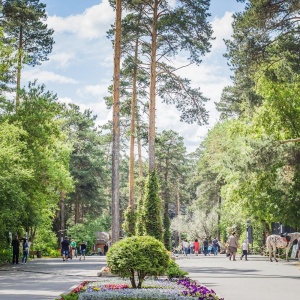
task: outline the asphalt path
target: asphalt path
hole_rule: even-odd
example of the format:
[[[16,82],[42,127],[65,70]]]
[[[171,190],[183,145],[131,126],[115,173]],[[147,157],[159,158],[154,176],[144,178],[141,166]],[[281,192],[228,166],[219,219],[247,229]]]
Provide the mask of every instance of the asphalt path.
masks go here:
[[[189,277],[196,280],[206,286],[215,290],[217,294],[227,300],[267,300],[300,299],[300,264],[296,261],[286,262],[282,260],[278,262],[269,262],[268,257],[256,256],[249,256],[247,261],[241,261],[238,256],[237,261],[230,261],[224,255],[212,256],[206,256],[201,255],[197,256],[191,255],[186,258],[181,255],[175,259],[180,267],[190,273]],[[50,299],[53,300],[63,293],[67,293],[80,284],[84,280],[93,281],[101,279],[96,275],[105,264],[105,257],[93,256],[88,256],[85,261],[79,261],[77,257],[64,263],[61,259],[50,259],[44,258],[32,260],[25,265],[8,265],[0,268],[0,299],[11,300],[46,300]]]
[[[258,256],[248,256],[248,261],[242,260],[238,256],[236,261],[231,261],[223,255],[213,256],[206,256],[200,255],[197,257],[191,255],[187,258],[179,257],[176,261],[185,271],[189,272],[189,277],[214,290],[220,296],[227,300],[271,300],[294,299],[300,299],[300,263],[296,260],[288,262],[281,260],[278,262],[270,262],[268,257]]]
[[[19,263],[18,265],[7,265],[0,268],[0,299],[11,300],[46,300],[51,299],[53,300],[61,295],[61,294],[69,292],[83,281],[87,280],[92,281],[98,280],[97,274],[102,267],[106,265],[104,256],[87,256],[86,259],[81,261],[77,258],[63,262],[61,258],[51,259],[44,258],[32,260],[23,265]]]

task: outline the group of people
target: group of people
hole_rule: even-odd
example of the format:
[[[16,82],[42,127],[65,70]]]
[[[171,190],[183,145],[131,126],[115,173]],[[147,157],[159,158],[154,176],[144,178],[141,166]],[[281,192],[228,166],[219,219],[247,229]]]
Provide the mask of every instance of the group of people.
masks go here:
[[[61,243],[61,253],[63,260],[63,261],[67,261],[69,258],[73,258],[75,255],[77,258],[77,244],[75,240],[73,239],[70,241],[68,237],[66,236]],[[87,244],[85,241],[82,241],[82,242],[79,247],[80,256],[79,259],[81,262],[82,258],[85,260]],[[108,244],[106,243],[103,248],[104,252],[104,254],[105,256],[108,250]],[[101,255],[102,253],[100,246],[97,250],[98,254]]]
[[[22,264],[26,264],[28,259],[29,252],[29,248],[28,239],[25,237],[20,240],[22,241],[19,240],[18,235],[15,235],[13,240],[11,244],[12,248],[12,264],[19,264],[20,248],[22,249]],[[70,241],[67,236],[66,236],[61,243],[61,253],[63,260],[63,261],[67,261],[68,259],[73,257],[76,256],[77,258],[77,244],[75,240],[73,239]],[[85,241],[82,241],[82,242],[79,247],[80,252],[80,256],[79,260],[85,260],[86,250],[87,245]],[[104,249],[104,253],[105,255],[108,250],[108,246],[109,245],[105,244]]]
[[[217,256],[220,249],[220,244],[216,236],[213,240],[209,241],[210,240],[206,237],[203,241],[203,253],[205,256],[210,254],[211,253],[212,253]],[[233,232],[228,239],[227,244],[228,244],[227,251],[227,255],[229,259],[235,261],[236,259],[236,255],[238,247],[238,240],[236,234],[236,232]],[[195,241],[188,242],[186,238],[182,243],[182,250],[184,255],[186,256],[189,254],[194,254],[198,255],[200,252],[200,244],[197,238]],[[244,257],[247,262],[248,258],[248,240],[246,239],[242,244],[241,248],[242,250],[242,254],[240,258],[242,260]]]
[[[15,235],[14,239],[13,239],[11,244],[13,252],[12,263],[13,264],[19,264],[20,245],[21,245],[19,238],[18,240],[18,235]],[[26,237],[25,236],[22,240],[22,250],[23,254],[22,259],[22,264],[26,264],[28,259],[29,249],[28,241]]]
[[[73,239],[70,241],[68,237],[66,236],[61,243],[61,253],[63,260],[64,261],[68,261],[68,259],[73,257],[76,256],[77,258],[77,244],[75,240]],[[80,256],[79,260],[81,261],[81,259],[85,260],[86,248],[86,242],[84,241],[83,240],[79,247],[80,252]]]
[[[189,254],[195,254],[196,256],[201,252],[200,249],[200,243],[197,238],[194,241],[188,242],[186,238],[182,243],[182,250],[185,256],[186,256]],[[209,254],[213,249],[213,254],[216,255],[218,254],[220,246],[219,247],[219,242],[217,238],[214,238],[210,243],[208,239],[209,238],[205,238],[203,242],[203,253],[205,256]]]
[[[236,260],[236,255],[238,247],[238,239],[236,235],[236,232],[232,232],[232,233],[229,237],[227,243],[228,243],[227,254],[228,258],[229,256],[229,260],[237,261]],[[248,241],[246,238],[242,244],[241,249],[242,247],[242,254],[240,258],[242,260],[244,256],[246,261],[247,261],[248,251]]]

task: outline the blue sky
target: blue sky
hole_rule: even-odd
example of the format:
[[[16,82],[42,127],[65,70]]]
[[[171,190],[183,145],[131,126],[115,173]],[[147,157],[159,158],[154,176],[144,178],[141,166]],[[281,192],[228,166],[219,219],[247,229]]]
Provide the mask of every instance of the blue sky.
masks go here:
[[[36,79],[46,85],[47,89],[57,94],[60,101],[78,104],[83,109],[90,108],[98,117],[98,123],[103,124],[112,118],[112,113],[106,107],[102,97],[107,96],[107,88],[111,83],[113,67],[113,51],[111,43],[106,37],[106,32],[114,21],[114,12],[110,7],[107,0],[41,0],[47,5],[48,25],[55,30],[54,38],[55,44],[47,62],[33,68],[24,67],[22,85],[26,85],[27,81]],[[216,39],[212,44],[212,51],[204,57],[201,66],[189,66],[177,74],[191,79],[193,86],[200,87],[204,95],[212,100],[206,105],[210,113],[210,120],[209,125],[200,127],[195,124],[180,123],[178,112],[171,106],[167,106],[159,102],[157,106],[157,125],[158,131],[173,129],[184,137],[188,151],[192,151],[197,148],[210,127],[219,119],[213,103],[219,101],[222,89],[230,83],[230,70],[223,55],[225,51],[224,38],[230,38],[231,32],[232,12],[242,11],[243,5],[233,0],[212,0],[210,12],[212,25]],[[175,67],[186,64],[186,57],[178,56],[173,62]]]

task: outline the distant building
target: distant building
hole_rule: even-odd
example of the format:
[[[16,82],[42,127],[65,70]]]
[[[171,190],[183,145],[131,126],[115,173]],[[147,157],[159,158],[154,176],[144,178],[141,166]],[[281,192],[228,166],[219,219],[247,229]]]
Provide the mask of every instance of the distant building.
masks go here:
[[[107,232],[96,232],[96,239],[97,241],[95,245],[94,243],[93,251],[96,252],[97,252],[97,249],[100,248],[102,253],[104,253],[104,246],[107,242],[108,246],[110,246],[110,242],[111,238],[109,233]]]

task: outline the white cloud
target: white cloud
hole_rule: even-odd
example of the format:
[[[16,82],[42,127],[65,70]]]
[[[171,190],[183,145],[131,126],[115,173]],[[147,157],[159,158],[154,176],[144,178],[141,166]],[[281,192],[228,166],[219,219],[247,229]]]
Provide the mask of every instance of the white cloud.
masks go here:
[[[102,83],[104,84],[92,85],[88,85],[84,86],[76,91],[76,93],[80,96],[87,96],[91,95],[92,96],[103,97],[107,95],[108,93],[107,91],[109,83]]]
[[[58,102],[67,104],[72,103],[73,103],[73,100],[71,98],[67,97],[59,97],[58,100]]]
[[[39,71],[41,70],[34,68],[36,69],[28,69],[24,71],[23,71],[22,75],[24,80],[30,81],[34,81],[36,79],[40,82],[46,83],[51,82],[53,82],[61,84],[75,84],[78,82],[72,78],[57,74],[57,73],[46,71]]]
[[[49,16],[47,22],[50,28],[54,29],[56,33],[63,33],[63,32],[76,34],[79,38],[84,39],[93,39],[98,38],[105,35],[107,30],[110,28],[110,24],[114,23],[115,14],[113,10],[110,6],[108,0],[103,0],[100,4],[87,8],[83,14],[73,15],[64,18],[56,16]]]
[[[101,125],[105,124],[109,121],[112,120],[112,110],[107,108],[105,103],[104,100],[102,100],[95,103],[89,103],[79,104],[80,106],[81,111],[85,111],[83,110],[88,109],[92,110],[93,114],[97,115],[96,125]]]
[[[212,51],[216,50],[217,49],[225,49],[225,44],[223,40],[224,39],[230,39],[231,36],[233,32],[232,25],[231,25],[233,20],[232,17],[233,13],[231,12],[226,12],[224,16],[221,18],[215,17],[212,22],[212,27],[214,32],[213,36],[217,38],[212,42]]]
[[[72,61],[75,57],[75,53],[73,52],[59,52],[50,55],[49,60],[51,63],[55,63],[57,67],[58,66],[63,68],[69,65],[70,61]]]

